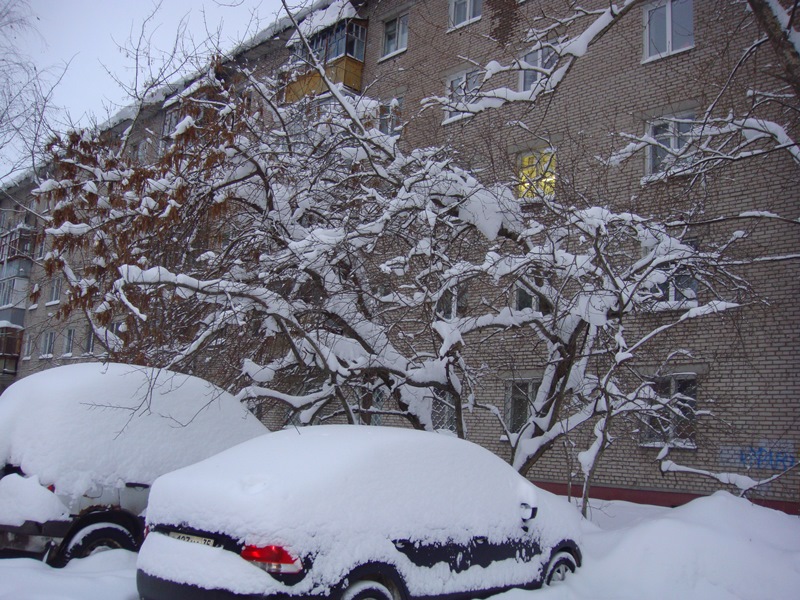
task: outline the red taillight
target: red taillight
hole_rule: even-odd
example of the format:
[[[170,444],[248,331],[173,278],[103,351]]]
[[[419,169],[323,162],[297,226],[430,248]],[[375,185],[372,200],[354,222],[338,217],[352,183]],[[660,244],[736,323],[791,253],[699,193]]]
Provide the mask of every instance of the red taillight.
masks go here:
[[[53,484],[51,484],[47,486],[47,489],[53,493],[55,493],[55,485]]]
[[[261,547],[248,545],[243,548],[241,555],[244,559],[258,563],[263,568],[267,571],[273,573],[298,573],[302,571],[302,566],[299,560],[295,558],[288,552],[283,547],[274,545]]]
[[[143,532],[143,539],[147,537],[149,535],[150,531],[149,525],[146,525]]]

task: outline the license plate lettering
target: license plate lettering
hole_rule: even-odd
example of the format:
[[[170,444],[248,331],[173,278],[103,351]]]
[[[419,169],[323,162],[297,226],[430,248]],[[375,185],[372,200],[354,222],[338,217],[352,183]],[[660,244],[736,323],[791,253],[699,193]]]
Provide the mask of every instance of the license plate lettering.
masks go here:
[[[215,546],[214,540],[210,538],[181,533],[177,532],[169,532],[169,537],[182,541],[199,544],[207,546]]]

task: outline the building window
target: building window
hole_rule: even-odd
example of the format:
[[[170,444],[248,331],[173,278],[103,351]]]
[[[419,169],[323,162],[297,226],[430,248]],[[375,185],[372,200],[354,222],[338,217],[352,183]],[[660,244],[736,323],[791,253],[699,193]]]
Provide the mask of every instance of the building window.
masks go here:
[[[384,389],[380,388],[372,392],[370,409],[377,411],[382,411],[385,407],[386,393]],[[383,415],[378,412],[373,413],[368,413],[368,424],[376,426],[380,426],[383,425]]]
[[[454,401],[452,396],[449,392],[445,392],[435,389],[432,403],[431,414],[432,425],[434,430],[446,430],[456,432],[456,422]]]
[[[465,315],[467,307],[467,290],[465,285],[460,285],[453,288],[450,288],[443,291],[436,305],[436,313],[442,320],[447,320]]]
[[[379,107],[379,130],[386,135],[395,136],[400,134],[402,127],[402,114],[403,98],[394,98],[389,103],[383,104]]]
[[[537,303],[532,294],[529,293],[522,285],[518,285],[514,291],[514,308],[517,310],[536,309]]]
[[[698,287],[697,280],[689,273],[679,271],[657,287],[657,306],[667,308],[690,308],[697,305],[697,293]]]
[[[308,44],[315,59],[319,62],[325,63],[347,55],[363,62],[364,58],[366,34],[366,28],[358,23],[342,21],[308,39]],[[308,63],[312,62],[305,45],[298,43],[295,47],[299,58]]]
[[[483,0],[450,0],[450,27],[456,27],[471,22],[480,18],[482,14],[482,10]]]
[[[149,141],[145,139],[138,142],[135,153],[136,160],[140,163],[144,163],[147,161]]]
[[[89,355],[95,354],[94,353],[95,337],[93,327],[89,325],[87,333],[86,341],[85,346],[85,353]]]
[[[36,349],[34,336],[29,332],[25,337],[25,342],[23,356],[25,358],[30,358]]]
[[[645,8],[645,59],[651,59],[669,55],[694,46],[693,23],[693,0],[662,0],[653,3]]]
[[[51,330],[45,333],[43,339],[43,345],[42,345],[40,358],[52,358],[54,353],[55,343],[55,331]]]
[[[457,108],[458,104],[468,104],[477,98],[477,92],[479,89],[481,81],[481,73],[477,70],[463,71],[453,76],[448,79],[447,91],[449,103],[452,107],[448,112],[449,119],[468,114]]]
[[[545,74],[550,72],[557,62],[558,57],[552,48],[543,48],[529,53],[525,55],[522,62],[521,91],[529,91],[533,89],[537,82],[539,82]]]
[[[7,306],[13,304],[13,298],[14,284],[15,280],[13,278],[0,281],[0,306]]]
[[[75,335],[75,329],[70,328],[65,331],[64,336],[64,341],[63,356],[71,356],[73,352],[74,341]]]
[[[672,116],[650,123],[648,132],[654,143],[648,146],[648,174],[658,174],[681,166],[680,154],[690,141],[690,134],[694,125],[694,113],[684,113],[680,115]]]
[[[543,196],[553,196],[555,192],[556,176],[556,158],[553,149],[547,149],[542,151],[525,154],[521,158],[518,189],[519,198],[539,198]]]
[[[159,146],[159,153],[163,155],[171,146],[173,142],[172,134],[173,134],[178,124],[179,112],[177,109],[172,109],[165,113],[162,129],[161,140]]]
[[[665,406],[647,418],[643,428],[642,445],[660,447],[665,445],[694,448],[696,428],[695,424],[697,389],[696,373],[678,373],[656,378],[653,382],[652,389],[659,399],[653,401]]]
[[[531,413],[531,408],[537,392],[540,381],[528,380],[514,380],[506,382],[505,389],[505,404],[504,409],[505,423],[511,433],[519,433],[529,420]]]
[[[62,287],[62,281],[63,281],[60,277],[56,277],[51,280],[50,287],[50,293],[49,298],[47,304],[52,304],[59,303],[61,295]]]
[[[386,56],[400,52],[407,48],[408,30],[408,13],[393,19],[385,22],[384,29],[384,39],[383,52],[382,56]]]

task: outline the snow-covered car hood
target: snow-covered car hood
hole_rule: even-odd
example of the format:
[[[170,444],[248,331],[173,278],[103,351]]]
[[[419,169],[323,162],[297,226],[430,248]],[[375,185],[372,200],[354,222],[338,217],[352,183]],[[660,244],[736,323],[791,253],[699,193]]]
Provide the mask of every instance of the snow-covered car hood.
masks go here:
[[[54,485],[59,494],[78,497],[97,487],[119,487],[129,483],[150,484],[160,475],[203,459],[234,445],[269,431],[231,395],[202,379],[165,370],[118,364],[84,363],[59,367],[31,375],[13,384],[0,397],[0,460],[20,467],[27,475],[36,475],[43,485]]]

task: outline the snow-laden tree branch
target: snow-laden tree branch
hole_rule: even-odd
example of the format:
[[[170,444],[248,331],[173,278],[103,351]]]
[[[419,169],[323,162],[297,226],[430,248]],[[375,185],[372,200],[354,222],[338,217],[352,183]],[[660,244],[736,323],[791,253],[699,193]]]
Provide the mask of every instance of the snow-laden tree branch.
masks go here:
[[[331,80],[300,32],[299,36],[324,91],[289,104],[282,102],[282,83],[275,77],[217,63],[169,105],[182,113],[159,156],[142,161],[120,139],[90,131],[73,132],[53,143],[54,176],[37,190],[51,205],[49,269],[66,272],[71,292],[63,310],[85,310],[98,331],[124,318],[117,357],[200,373],[211,360],[230,388],[252,404],[279,406],[302,423],[341,417],[353,422],[380,414],[403,418],[416,428],[437,429],[442,412],[455,415],[455,433],[469,438],[468,413],[486,410],[500,422],[515,467],[524,473],[561,438],[585,430],[593,439],[580,461],[588,481],[604,448],[614,441],[608,430],[615,419],[684,414],[681,394],[656,394],[652,381],[630,366],[668,334],[696,320],[713,318],[749,300],[749,284],[732,266],[748,234],[740,232],[723,241],[693,239],[692,224],[631,213],[598,196],[566,189],[566,177],[555,194],[531,189],[532,198],[520,198],[518,187],[485,180],[459,162],[457,152],[445,145],[409,149],[377,129],[378,102],[345,91]],[[477,400],[485,371],[484,339],[506,344],[524,342],[541,363],[541,381],[520,426],[510,427],[495,405]],[[552,48],[559,60],[543,81],[561,76],[638,3],[634,0],[597,11],[576,10],[529,35],[531,48]],[[509,301],[521,288],[525,302]],[[759,120],[752,131],[768,131]]]

